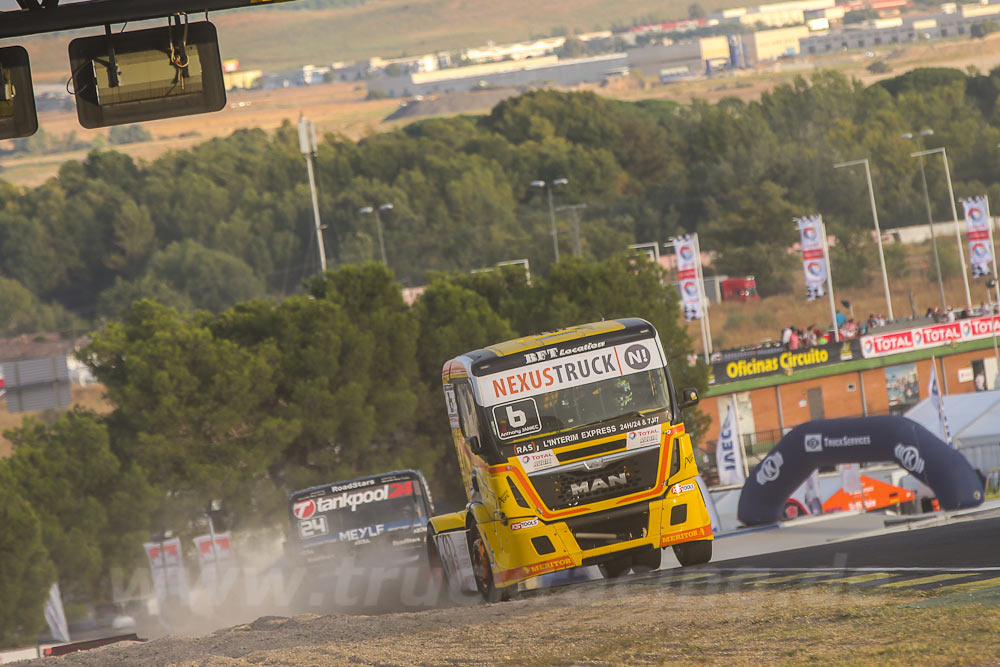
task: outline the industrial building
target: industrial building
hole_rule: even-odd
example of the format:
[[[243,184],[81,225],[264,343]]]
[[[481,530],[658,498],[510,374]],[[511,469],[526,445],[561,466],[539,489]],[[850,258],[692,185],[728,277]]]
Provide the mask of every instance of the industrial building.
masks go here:
[[[599,81],[608,76],[628,74],[628,59],[627,54],[615,54],[561,60],[554,56],[546,56],[520,61],[510,61],[394,76],[374,77],[368,81],[369,91],[389,97],[404,97],[420,95],[460,92],[493,87],[513,87],[545,82],[557,85],[574,85],[585,82]]]
[[[956,7],[952,11],[931,15],[908,17],[894,17],[867,21],[858,24],[846,25],[841,29],[814,33],[800,39],[800,52],[806,55],[815,55],[852,49],[865,49],[894,44],[903,44],[923,40],[962,37],[969,37],[973,24],[988,19],[1000,21],[1000,4],[986,5],[975,4]]]

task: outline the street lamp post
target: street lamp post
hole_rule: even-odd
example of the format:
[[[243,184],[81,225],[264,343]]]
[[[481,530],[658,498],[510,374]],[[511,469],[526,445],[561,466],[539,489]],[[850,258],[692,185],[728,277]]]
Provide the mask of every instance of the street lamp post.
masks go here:
[[[580,236],[578,211],[587,207],[587,204],[581,203],[582,204],[566,205],[558,207],[554,210],[561,211],[567,210],[571,211],[573,222],[573,232],[574,254],[578,256],[582,256],[582,245]]]
[[[941,303],[941,309],[943,313],[947,306],[943,285],[943,281],[933,220],[927,185],[923,156],[919,156],[923,192],[924,196],[929,228],[932,244],[933,254]],[[920,131],[919,136],[928,136],[933,135],[933,130],[929,129]],[[901,136],[908,139],[916,137],[911,133],[905,133]],[[917,138],[918,147],[921,141]]]
[[[549,182],[542,180],[536,180],[529,183],[533,187],[545,188],[547,192],[549,212],[550,212],[551,230],[554,247],[554,254],[555,262],[559,263],[559,250],[556,223],[555,220],[552,191],[552,186],[564,185],[568,184],[568,179],[564,178],[558,178]]]
[[[306,159],[308,176],[311,192],[311,197],[314,216],[315,229],[320,259],[320,265],[321,273],[325,273],[327,266],[324,241],[319,210],[313,163],[317,148],[315,133],[315,128],[311,120],[300,114],[298,128],[300,151]]]
[[[869,160],[866,158],[862,159],[834,164],[834,168],[840,168],[860,165],[864,165],[871,208],[875,230],[880,262],[885,297],[887,304],[888,316],[890,321],[894,319],[893,311],[884,256],[881,233],[877,214],[870,171]]]
[[[380,254],[383,265],[388,266],[382,227],[379,212],[393,209],[393,204],[389,203],[383,203],[377,207],[367,206],[359,209],[359,214],[370,214],[374,213],[375,218],[380,249]]]
[[[971,310],[971,296],[965,259],[965,251],[962,244],[961,232],[958,220],[952,181],[950,175],[950,170],[945,147],[930,149],[911,153],[911,157],[923,156],[938,153],[942,154],[949,192],[949,198],[953,215],[955,233],[957,242],[966,300],[966,308]]]

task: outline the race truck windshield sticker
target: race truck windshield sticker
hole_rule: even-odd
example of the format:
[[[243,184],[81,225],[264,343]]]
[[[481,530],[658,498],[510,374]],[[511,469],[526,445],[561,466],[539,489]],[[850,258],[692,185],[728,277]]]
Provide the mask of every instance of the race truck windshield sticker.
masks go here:
[[[518,368],[475,378],[483,406],[490,407],[550,392],[664,367],[654,338],[609,347],[599,346],[596,350],[587,349],[587,344],[580,345],[582,352],[560,356],[573,350],[556,350],[551,354],[544,349],[531,352],[539,361]]]
[[[641,416],[634,415],[620,421],[584,428],[505,446],[503,451],[509,456],[508,451],[518,456],[544,451],[553,448],[571,445],[598,438],[624,434],[626,437],[623,446],[630,450],[659,443],[661,435],[661,414],[648,414]]]
[[[500,438],[504,440],[526,436],[541,431],[541,421],[536,403],[533,398],[527,398],[509,404],[493,407],[493,419],[498,428]]]
[[[413,522],[409,519],[404,519],[391,522],[366,525],[336,531],[328,541],[347,542],[356,542],[362,540],[369,540],[385,533],[412,528]],[[299,521],[299,535],[303,539],[325,535],[330,532],[325,516],[319,516],[312,519]]]

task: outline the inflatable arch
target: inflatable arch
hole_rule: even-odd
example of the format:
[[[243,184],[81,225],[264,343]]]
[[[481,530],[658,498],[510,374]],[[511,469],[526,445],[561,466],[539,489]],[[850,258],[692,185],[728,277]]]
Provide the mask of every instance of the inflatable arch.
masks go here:
[[[786,500],[816,468],[854,462],[896,462],[933,490],[942,508],[949,510],[978,506],[984,499],[982,480],[967,459],[919,424],[900,416],[880,416],[876,417],[817,420],[804,423],[791,430],[752,471],[745,483],[738,504],[737,518],[746,526],[779,521]]]

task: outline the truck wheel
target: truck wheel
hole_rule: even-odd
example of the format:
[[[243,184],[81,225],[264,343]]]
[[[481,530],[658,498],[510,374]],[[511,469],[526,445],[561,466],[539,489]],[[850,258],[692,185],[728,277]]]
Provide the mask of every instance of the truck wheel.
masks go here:
[[[598,565],[600,572],[605,579],[616,579],[628,573],[632,565],[632,559],[631,555],[624,555],[605,562]]]
[[[504,591],[496,587],[493,577],[492,565],[485,541],[480,532],[477,525],[473,524],[468,530],[468,543],[477,589],[485,601],[489,603],[499,602],[505,598]]]
[[[428,532],[426,540],[427,557],[427,561],[433,585],[446,592],[448,588],[448,581],[447,572],[443,565],[438,547],[434,538],[436,534],[432,527],[428,527]]]
[[[634,554],[632,568],[634,573],[639,574],[656,570],[660,567],[662,551],[658,547],[653,549],[642,551]]]
[[[673,550],[676,557],[681,566],[689,566],[703,564],[709,562],[712,556],[712,540],[697,540],[695,541],[687,542],[674,545]]]

